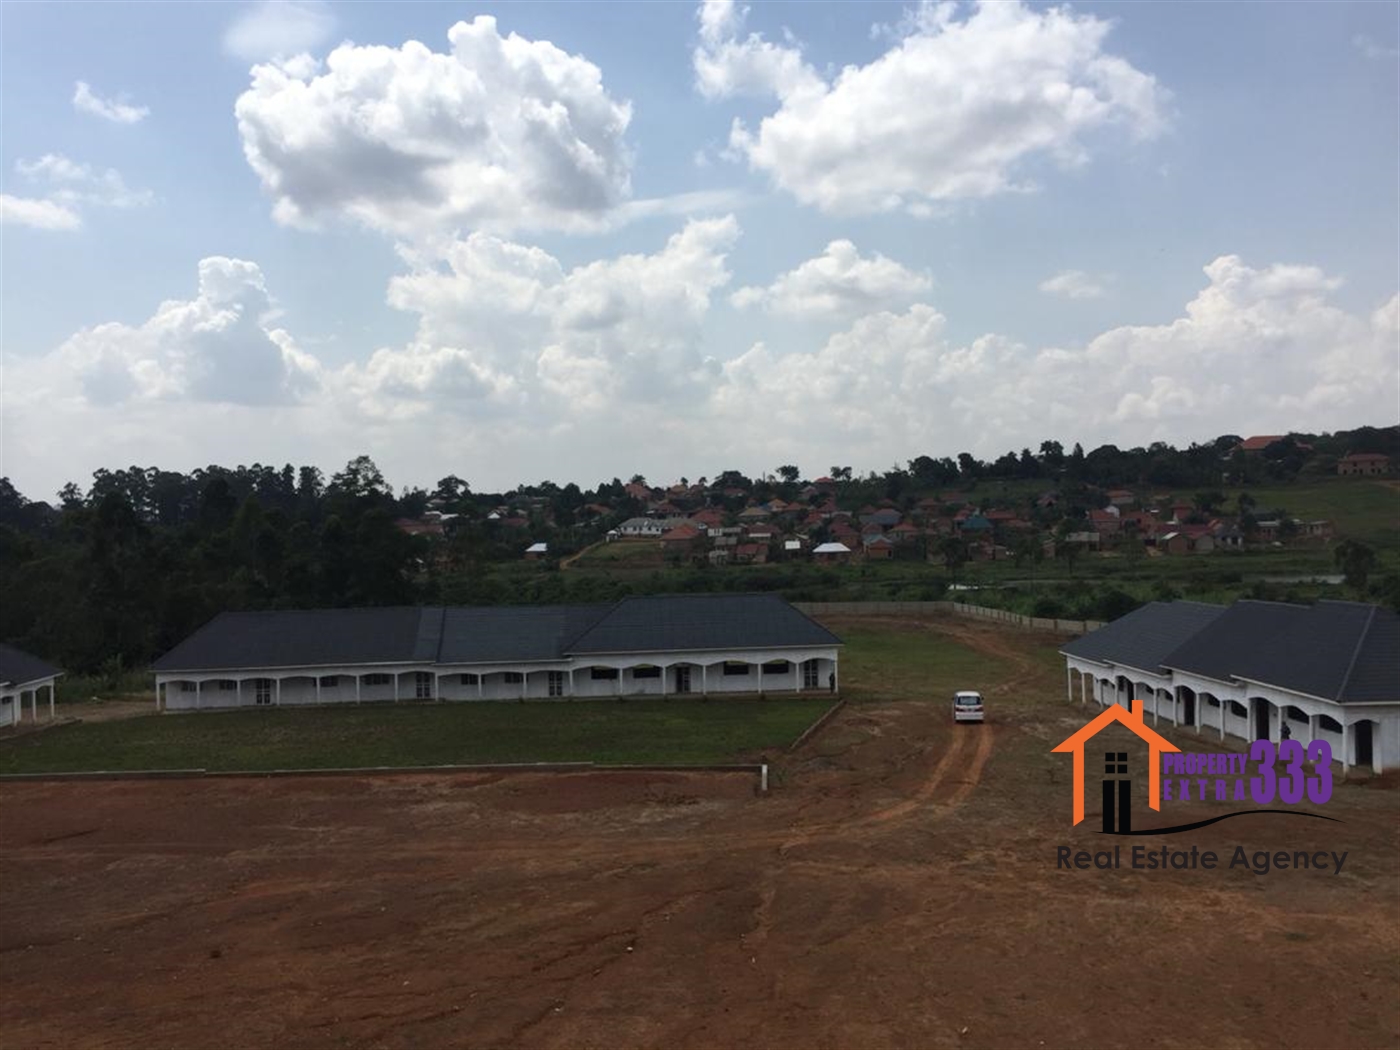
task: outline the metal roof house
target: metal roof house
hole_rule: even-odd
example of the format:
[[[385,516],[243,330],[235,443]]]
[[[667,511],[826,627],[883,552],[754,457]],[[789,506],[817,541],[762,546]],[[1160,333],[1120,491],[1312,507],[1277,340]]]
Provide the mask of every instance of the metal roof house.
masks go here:
[[[1292,738],[1304,744],[1323,738],[1345,770],[1353,765],[1368,766],[1378,773],[1400,762],[1400,614],[1375,605],[1325,600],[1310,606],[1247,600],[1226,607],[1187,601],[1153,602],[1066,645],[1060,652],[1066,657],[1068,697],[1084,702],[1129,705],[1141,699],[1156,724],[1163,716],[1172,724],[1247,740],[1267,738],[1277,743],[1286,724]]]
[[[454,701],[593,698],[645,695],[796,692],[835,687],[840,639],[775,595],[688,595],[628,598],[617,602],[590,605],[385,608],[223,613],[155,662],[157,707],[166,710],[418,699]]]
[[[50,721],[54,716],[54,696],[56,679],[63,673],[39,658],[8,645],[0,644],[0,727],[18,724],[23,720],[25,695],[30,696],[32,719],[38,721],[38,706],[40,691],[47,689]]]

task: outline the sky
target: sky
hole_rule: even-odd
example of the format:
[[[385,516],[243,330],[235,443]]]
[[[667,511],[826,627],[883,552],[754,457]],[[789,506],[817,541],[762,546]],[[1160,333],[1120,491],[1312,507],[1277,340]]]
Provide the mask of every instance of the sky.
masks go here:
[[[35,500],[104,468],[310,463],[330,472],[368,453],[396,486],[427,486],[452,473],[484,492],[547,480],[584,485],[640,473],[655,483],[796,464],[811,478],[838,464],[883,471],[924,454],[996,456],[1049,440],[1130,447],[1238,434],[1325,431],[1400,421],[1400,5],[1389,3],[702,3],[5,3],[0,11],[0,473]]]

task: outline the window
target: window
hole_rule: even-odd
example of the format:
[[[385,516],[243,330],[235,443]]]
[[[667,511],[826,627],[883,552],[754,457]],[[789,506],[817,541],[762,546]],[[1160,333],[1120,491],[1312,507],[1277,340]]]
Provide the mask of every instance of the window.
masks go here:
[[[260,678],[254,680],[255,694],[255,703],[258,705],[270,705],[272,702],[272,691],[273,689],[272,680],[264,678]]]
[[[333,675],[323,676],[319,679],[319,683],[322,688],[337,688],[339,684],[339,676]]]
[[[520,684],[524,682],[524,674],[520,672],[508,672],[504,672],[504,681],[509,684]]]
[[[187,681],[181,683],[181,692],[186,693],[193,693],[197,691],[196,683]]]
[[[1236,701],[1230,701],[1230,710],[1231,714],[1237,717],[1246,717],[1248,712],[1245,706]]]
[[[560,671],[550,671],[548,674],[548,696],[553,697],[563,696],[564,692],[564,673]]]
[[[1215,698],[1207,695],[1206,700],[1207,707],[1218,708],[1220,705],[1219,701]]]
[[[433,695],[433,675],[428,672],[420,672],[415,672],[415,698],[420,699],[430,699]]]
[[[387,674],[377,673],[366,674],[363,678],[363,684],[370,686],[379,686],[391,684],[391,676]]]
[[[726,676],[748,676],[750,673],[750,665],[746,663],[737,661],[726,661],[723,666],[723,674]]]
[[[1127,753],[1117,752],[1105,752],[1105,774],[1127,774]]]
[[[815,689],[819,688],[819,669],[817,660],[813,659],[804,662],[803,667],[803,689]]]
[[[619,676],[619,672],[617,668],[599,667],[593,667],[591,670],[591,680],[616,680]]]
[[[463,673],[461,676],[461,684],[465,686],[476,686],[479,682],[478,675],[470,673]]]
[[[631,672],[634,679],[652,679],[659,678],[661,673],[661,668],[654,666],[634,667]]]
[[[229,680],[219,680],[218,687],[220,691],[236,691],[238,683],[234,680]]]
[[[762,665],[762,675],[785,675],[791,672],[791,665],[789,661],[782,660],[768,662]]]

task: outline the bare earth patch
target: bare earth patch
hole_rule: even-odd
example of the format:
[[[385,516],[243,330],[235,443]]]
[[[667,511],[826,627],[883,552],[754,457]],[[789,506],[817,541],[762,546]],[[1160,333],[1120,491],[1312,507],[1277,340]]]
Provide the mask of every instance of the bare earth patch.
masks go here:
[[[1069,827],[1068,771],[1047,750],[1064,721],[1083,723],[1039,663],[1022,658],[1014,634],[952,622],[911,628],[943,632],[1007,665],[984,727],[952,727],[943,696],[849,707],[783,767],[771,796],[755,797],[752,776],[602,774],[7,784],[0,814],[0,884],[6,887],[0,945],[7,980],[0,1018],[5,1045],[87,1047],[777,1046],[1393,1047],[1400,1039],[1400,926],[1395,889],[1400,803],[1394,790],[1341,785],[1327,811],[1344,825],[1245,817],[1173,839],[1172,847],[1349,850],[1344,872],[1056,872],[1054,847],[1103,848],[1099,835]]]

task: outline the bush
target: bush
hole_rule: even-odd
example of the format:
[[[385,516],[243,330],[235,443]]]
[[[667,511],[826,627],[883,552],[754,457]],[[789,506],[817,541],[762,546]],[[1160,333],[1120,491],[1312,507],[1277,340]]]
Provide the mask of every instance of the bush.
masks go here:
[[[1052,597],[1045,596],[1036,600],[1033,606],[1031,615],[1038,618],[1055,619],[1064,618],[1064,606],[1060,601]]]

